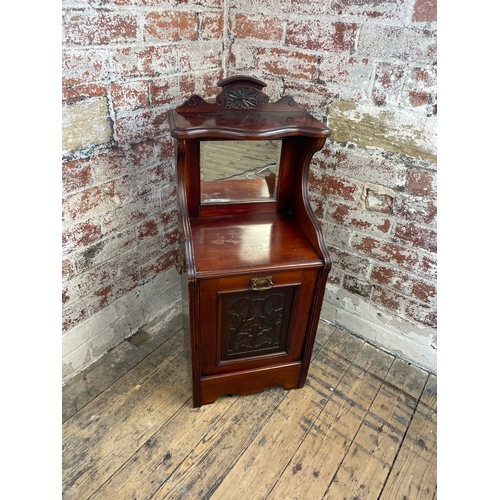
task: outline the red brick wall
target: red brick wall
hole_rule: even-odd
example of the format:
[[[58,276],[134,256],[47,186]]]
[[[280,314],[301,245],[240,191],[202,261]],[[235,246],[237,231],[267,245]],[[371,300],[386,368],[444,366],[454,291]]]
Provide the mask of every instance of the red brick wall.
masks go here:
[[[222,64],[223,11],[222,0],[193,3],[151,0],[111,0],[106,2],[87,0],[63,0],[63,41],[62,64],[63,128],[63,194],[62,200],[63,222],[63,335],[119,298],[173,265],[173,252],[176,241],[176,225],[173,144],[168,132],[166,118],[168,109],[179,104],[194,92],[210,97],[215,95],[217,81],[223,77]]]
[[[436,1],[404,0],[382,0],[375,2],[360,0],[307,0],[299,3],[289,0],[262,0],[242,2],[233,1],[228,13],[230,48],[228,74],[249,73],[266,81],[270,95],[275,99],[289,93],[317,117],[327,123],[328,107],[332,102],[343,101],[363,104],[365,113],[387,111],[423,122],[436,120]],[[336,142],[334,137],[314,159],[310,177],[311,198],[325,231],[333,260],[329,286],[340,303],[346,291],[377,309],[432,332],[436,327],[436,160],[400,152]],[[391,193],[382,205],[368,207],[362,198],[368,182]],[[423,341],[435,347],[435,333]]]
[[[388,110],[425,120],[436,120],[436,1],[384,0],[369,2],[362,0],[226,0],[187,1],[177,0],[63,0],[63,107],[67,122],[63,169],[63,331],[68,331],[135,287],[173,265],[172,254],[176,239],[176,228],[173,148],[165,120],[168,109],[177,105],[194,92],[208,98],[215,96],[217,80],[243,72],[265,80],[272,101],[287,93],[326,124],[330,103],[341,102],[362,103],[369,114]],[[432,159],[332,139],[314,159],[310,177],[311,200],[324,227],[334,264],[330,279],[331,290],[348,292],[369,304],[406,321],[432,329],[436,328],[436,164]],[[390,190],[380,194],[372,186]],[[382,200],[381,205],[367,203],[371,200]]]

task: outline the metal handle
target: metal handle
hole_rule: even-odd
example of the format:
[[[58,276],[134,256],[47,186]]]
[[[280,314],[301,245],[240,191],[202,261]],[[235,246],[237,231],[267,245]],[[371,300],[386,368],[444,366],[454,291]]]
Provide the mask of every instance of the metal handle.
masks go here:
[[[250,279],[250,283],[252,287],[253,290],[261,291],[264,290],[268,290],[274,287],[271,275],[267,277],[263,278],[254,278]]]
[[[185,260],[181,249],[178,247],[176,252],[174,255],[174,261],[175,267],[178,273],[181,274],[185,271]]]

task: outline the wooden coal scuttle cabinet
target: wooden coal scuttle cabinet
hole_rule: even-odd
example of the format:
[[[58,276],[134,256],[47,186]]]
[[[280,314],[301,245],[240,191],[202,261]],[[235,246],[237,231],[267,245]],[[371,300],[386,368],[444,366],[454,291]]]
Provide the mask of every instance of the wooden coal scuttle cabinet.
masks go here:
[[[302,387],[306,380],[331,260],[318,222],[311,209],[307,192],[309,164],[314,153],[321,149],[330,133],[328,128],[295,103],[293,97],[285,97],[272,104],[262,90],[267,84],[250,76],[233,76],[217,83],[221,89],[213,104],[194,94],[184,104],[169,112],[170,131],[176,142],[179,236],[179,247],[176,257],[176,266],[181,275],[184,316],[191,370],[194,408],[209,403],[226,394],[252,394],[277,384],[289,389]]]

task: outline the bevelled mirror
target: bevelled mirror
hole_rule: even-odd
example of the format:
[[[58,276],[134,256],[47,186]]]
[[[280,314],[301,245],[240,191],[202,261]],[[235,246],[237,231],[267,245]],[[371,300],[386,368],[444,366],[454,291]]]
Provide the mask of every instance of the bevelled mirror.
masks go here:
[[[281,155],[282,140],[243,140],[239,141],[231,140],[222,140],[220,141],[200,141],[200,191],[202,204],[235,203],[276,201],[277,197],[280,159]]]

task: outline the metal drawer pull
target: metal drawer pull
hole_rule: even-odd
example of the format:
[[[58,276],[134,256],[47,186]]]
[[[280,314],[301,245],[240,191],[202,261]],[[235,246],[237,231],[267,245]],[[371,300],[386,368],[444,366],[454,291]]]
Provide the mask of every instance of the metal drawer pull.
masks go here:
[[[250,281],[253,290],[268,290],[274,287],[273,286],[272,276],[267,276],[269,277],[261,278],[252,278]]]
[[[178,273],[181,274],[185,271],[185,260],[181,249],[178,247],[176,252],[174,255],[174,261],[175,267]]]

